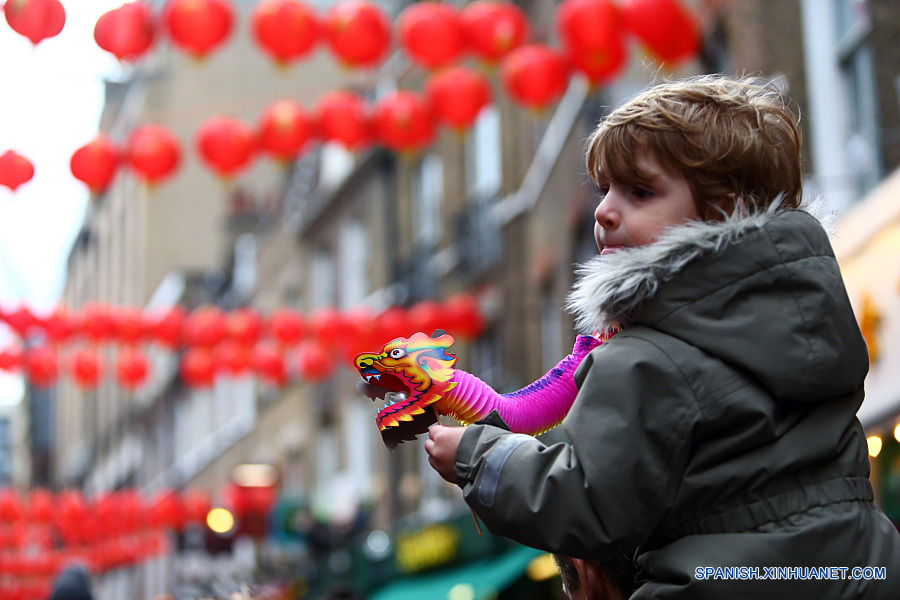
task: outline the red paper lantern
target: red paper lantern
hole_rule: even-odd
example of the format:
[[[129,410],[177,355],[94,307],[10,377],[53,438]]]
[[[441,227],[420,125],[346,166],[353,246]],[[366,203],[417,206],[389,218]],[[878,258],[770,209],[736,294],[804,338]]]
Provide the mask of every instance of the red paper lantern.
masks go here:
[[[58,308],[51,314],[39,320],[39,324],[44,330],[49,340],[55,343],[60,343],[64,342],[70,338],[74,332],[74,327],[67,311],[63,308]]]
[[[170,176],[179,166],[181,155],[180,145],[176,137],[168,130],[160,125],[148,124],[136,128],[128,138],[125,151],[127,161],[131,169],[136,172],[137,176],[148,183],[155,184]]]
[[[376,336],[378,344],[383,344],[398,337],[410,337],[415,331],[412,326],[408,312],[404,309],[399,307],[390,307],[378,315],[375,322],[376,332]]]
[[[264,0],[255,7],[252,16],[252,31],[256,41],[266,53],[282,64],[301,58],[311,51],[318,39],[320,26],[314,12],[299,0]]]
[[[196,347],[187,349],[181,358],[180,365],[180,371],[181,377],[185,384],[191,387],[208,387],[212,385],[215,377],[215,362],[211,351],[205,348],[199,347]]]
[[[124,513],[124,507],[120,501],[122,496],[117,492],[103,493],[94,498],[94,514],[96,518],[96,525],[102,538],[116,535],[120,535],[125,532]]]
[[[0,351],[0,370],[8,372],[16,371],[22,367],[22,351],[17,348],[9,347]]]
[[[543,45],[531,44],[513,50],[501,63],[501,76],[504,87],[513,100],[522,105],[539,111],[559,99],[568,85],[569,73],[568,63],[563,55],[555,50]]]
[[[344,66],[357,68],[374,66],[380,62],[389,48],[391,39],[391,24],[381,9],[373,3],[362,0],[341,0],[335,4],[326,12],[323,22],[325,37],[331,51]]]
[[[122,61],[132,61],[137,59],[145,53],[152,45],[154,38],[154,26],[153,17],[149,7],[141,1],[134,1],[104,13],[98,20],[94,29],[94,39],[100,48],[109,52]]]
[[[237,376],[242,374],[249,370],[252,364],[252,354],[249,348],[231,340],[227,340],[216,346],[214,353],[214,359],[217,370],[232,376]]]
[[[198,58],[202,58],[226,40],[233,27],[234,15],[232,7],[227,0],[169,0],[163,9],[162,22],[174,44],[186,52]]]
[[[355,363],[355,359],[358,354],[374,350],[378,344],[376,322],[376,314],[366,307],[357,307],[343,314],[349,332],[345,340],[340,340],[339,348],[343,361],[347,366],[352,368]]]
[[[280,99],[267,106],[260,116],[257,126],[257,143],[261,151],[279,160],[286,161],[293,161],[304,149],[312,133],[312,127],[304,109],[299,103],[291,99]]]
[[[29,349],[24,355],[24,372],[33,386],[40,387],[48,387],[53,385],[56,381],[58,374],[58,359],[55,351],[48,347],[42,346]]]
[[[467,339],[474,339],[483,331],[485,324],[477,300],[468,294],[457,294],[447,299],[443,304],[442,310],[445,316],[451,333],[460,335]]]
[[[149,363],[144,353],[137,348],[125,347],[121,349],[117,358],[116,369],[117,379],[120,386],[128,390],[134,390],[145,382],[149,373]]]
[[[335,368],[335,362],[331,355],[320,343],[312,341],[307,341],[299,346],[297,352],[297,364],[298,370],[302,378],[314,382],[320,382],[331,376]]]
[[[465,49],[465,35],[457,7],[448,4],[431,0],[425,0],[410,5],[399,14],[398,21],[400,43],[413,62],[427,69],[435,69],[449,64],[459,59]]]
[[[12,150],[8,150],[4,154],[0,155],[0,185],[6,186],[14,192],[21,185],[31,180],[34,175],[34,166],[28,159]]]
[[[667,65],[674,66],[695,56],[699,50],[700,38],[697,22],[682,4],[676,0],[625,0],[621,6],[625,25],[643,44],[651,53]]]
[[[72,156],[70,162],[70,168],[74,177],[86,184],[93,194],[100,194],[106,190],[115,176],[118,166],[118,151],[111,141],[103,135],[99,135],[95,139],[78,149]]]
[[[0,489],[0,523],[7,524],[15,523],[23,518],[24,514],[21,503],[21,499],[15,490],[8,488]]]
[[[7,0],[4,9],[6,19],[12,29],[18,33],[26,37],[35,45],[44,39],[54,37],[62,31],[66,20],[65,10],[59,0]]]
[[[35,316],[26,306],[19,306],[17,309],[5,315],[4,319],[9,326],[22,338],[26,338],[30,335],[32,328],[41,324]]]
[[[276,310],[270,315],[268,328],[271,334],[274,339],[284,346],[292,346],[299,342],[302,337],[306,335],[307,325],[303,316],[297,311],[285,308]]]
[[[254,309],[248,308],[240,308],[233,311],[228,315],[227,322],[227,334],[233,340],[241,344],[249,346],[255,344],[259,339],[261,335],[263,327],[263,322],[261,317]]]
[[[184,493],[182,498],[184,509],[185,520],[189,523],[200,524],[204,524],[208,514],[212,507],[210,495],[204,490],[198,489],[191,489]]]
[[[156,527],[165,527],[179,530],[183,528],[185,519],[184,510],[181,499],[174,490],[165,489],[158,492],[151,501],[148,513],[150,524]]]
[[[141,494],[137,489],[131,488],[117,491],[114,495],[119,508],[119,512],[123,521],[119,526],[119,530],[132,534],[144,526],[143,520],[147,510],[146,504]],[[135,547],[130,549],[129,556],[133,559],[139,556],[139,550]],[[130,542],[134,543],[134,538],[131,538]]]
[[[617,74],[624,66],[627,54],[622,36],[623,27],[621,14],[616,4],[609,0],[565,0],[559,7],[557,14],[557,26],[569,57],[577,69],[582,72],[592,83],[597,84],[607,81]]]
[[[92,389],[96,387],[103,374],[103,361],[94,348],[77,348],[69,356],[69,371],[73,379],[78,386],[83,389]]]
[[[270,384],[278,386],[284,385],[287,380],[287,373],[284,358],[280,351],[274,345],[266,344],[259,344],[253,348],[253,369],[257,376]]]
[[[116,324],[114,316],[109,307],[103,304],[91,302],[82,306],[79,314],[75,317],[76,329],[84,336],[94,342],[99,343],[108,341],[115,333]]]
[[[159,343],[171,349],[175,348],[180,344],[182,337],[182,328],[187,314],[185,309],[179,306],[175,306],[171,308],[151,316],[145,319],[145,327],[150,338]]]
[[[434,301],[428,300],[417,302],[410,310],[409,315],[412,327],[416,331],[423,332],[430,336],[436,329],[448,329],[448,320],[440,305]]]
[[[221,342],[227,336],[227,321],[224,311],[214,306],[208,306],[196,310],[185,319],[183,326],[183,334],[185,342],[189,345],[196,346],[212,347]]]
[[[55,514],[54,501],[53,495],[48,490],[37,488],[30,491],[28,496],[27,515],[29,520],[34,523],[47,524],[52,522]]]
[[[481,59],[491,64],[496,63],[512,50],[526,42],[530,35],[527,17],[520,7],[510,2],[489,0],[477,0],[462,7],[460,18],[469,48]]]
[[[374,134],[368,108],[360,96],[344,91],[333,91],[320,97],[315,107],[316,122],[319,135],[323,141],[334,142],[340,144],[349,150],[358,151],[369,145],[373,141]]]
[[[392,150],[399,152],[410,152],[419,150],[432,142],[434,135],[434,116],[431,106],[424,97],[415,92],[407,90],[398,90],[383,97],[376,105],[373,112],[373,121],[381,143]]]
[[[143,340],[147,333],[147,329],[143,313],[141,310],[131,307],[121,307],[111,311],[114,327],[114,336],[121,342],[125,344],[134,344]]]
[[[337,341],[348,334],[348,330],[347,325],[341,313],[335,309],[330,307],[326,307],[318,310],[310,317],[310,327],[313,334],[320,343],[327,345]]]
[[[426,94],[439,120],[457,130],[462,131],[472,126],[483,108],[490,103],[491,97],[490,85],[485,77],[476,71],[463,67],[453,67],[442,71],[430,78],[426,85]]]
[[[344,313],[343,318],[349,337],[355,340],[360,340],[370,344],[373,340],[376,330],[376,315],[372,310],[365,306],[361,306],[352,309]]]
[[[64,529],[71,525],[84,523],[90,515],[90,511],[82,493],[76,490],[65,490],[57,495],[57,505],[56,522],[59,527]]]
[[[210,168],[222,177],[230,177],[249,166],[254,153],[254,136],[252,130],[239,120],[227,117],[216,116],[205,120],[198,128],[195,136],[197,149],[203,162]]]

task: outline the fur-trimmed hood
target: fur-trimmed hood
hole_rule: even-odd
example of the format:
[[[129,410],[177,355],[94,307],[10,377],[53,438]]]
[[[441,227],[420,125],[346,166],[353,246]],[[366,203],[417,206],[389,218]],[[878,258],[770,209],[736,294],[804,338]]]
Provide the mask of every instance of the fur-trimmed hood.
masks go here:
[[[736,211],[734,215],[721,222],[692,222],[670,228],[652,244],[622,250],[606,255],[597,255],[576,269],[577,281],[567,299],[566,308],[575,318],[577,331],[586,334],[597,332],[606,333],[618,326],[627,324],[638,307],[656,294],[660,285],[671,279],[688,264],[704,256],[718,253],[745,237],[747,233],[762,228],[783,211],[777,202],[763,212]],[[834,224],[834,214],[827,211],[822,201],[815,201],[801,208],[816,218],[830,234]]]
[[[776,205],[764,211],[739,213],[721,222],[694,222],[670,228],[652,244],[595,257],[582,266],[567,305],[582,332],[608,331],[616,325],[643,324],[673,335],[712,354],[747,369],[782,397],[807,398],[830,392],[822,386],[845,388],[860,385],[867,369],[865,350],[829,241],[820,221],[828,218],[819,205],[784,211]],[[850,377],[838,383],[835,370]]]

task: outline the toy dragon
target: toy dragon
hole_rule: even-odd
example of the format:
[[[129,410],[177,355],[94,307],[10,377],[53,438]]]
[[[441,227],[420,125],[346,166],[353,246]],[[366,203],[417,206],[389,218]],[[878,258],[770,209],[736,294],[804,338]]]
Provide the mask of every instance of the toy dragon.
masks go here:
[[[603,342],[594,336],[578,336],[573,351],[541,378],[518,391],[501,395],[476,376],[453,368],[458,357],[446,352],[455,340],[448,334],[432,337],[418,332],[409,338],[397,338],[386,344],[380,352],[359,354],[354,362],[361,376],[356,385],[367,397],[386,401],[375,417],[384,442],[391,451],[399,443],[413,439],[438,420],[438,414],[452,416],[465,425],[486,418],[494,409],[513,432],[537,435],[557,426],[569,411],[577,393],[573,373],[586,354]]]

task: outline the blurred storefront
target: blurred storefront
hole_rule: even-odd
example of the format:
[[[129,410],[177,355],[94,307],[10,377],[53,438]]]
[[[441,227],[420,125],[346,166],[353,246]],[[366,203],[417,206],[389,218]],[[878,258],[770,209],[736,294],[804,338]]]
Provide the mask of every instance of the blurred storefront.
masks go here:
[[[343,532],[324,529],[319,532],[318,548],[313,552],[316,566],[314,578],[309,582],[307,598],[327,597],[334,589],[352,589],[362,597],[372,600],[485,600],[497,598],[515,598],[519,600],[530,598],[555,598],[561,589],[559,573],[546,553],[519,545],[487,532],[479,536],[468,511],[445,520],[401,529],[392,535],[380,530],[349,529]],[[333,537],[334,544],[321,544]]]
[[[841,220],[834,244],[848,292],[869,349],[870,367],[865,386],[866,398],[858,414],[868,436],[872,468],[871,480],[876,490],[876,500],[895,524],[900,524],[900,170],[897,170],[851,209]]]

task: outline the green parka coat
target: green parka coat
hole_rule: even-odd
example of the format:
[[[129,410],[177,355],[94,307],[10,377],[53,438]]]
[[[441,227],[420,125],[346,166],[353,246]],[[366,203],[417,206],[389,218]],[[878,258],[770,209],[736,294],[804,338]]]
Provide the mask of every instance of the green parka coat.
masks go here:
[[[594,258],[585,268],[569,302],[583,328],[591,330],[622,322],[623,330],[588,355],[574,376],[580,392],[562,427],[571,442],[547,446],[534,438],[487,425],[473,425],[464,433],[456,457],[455,475],[467,501],[491,531],[534,547],[574,557],[604,560],[623,552],[633,552],[638,570],[636,599],[765,598],[900,599],[900,534],[873,502],[865,435],[855,415],[863,399],[863,383],[868,367],[866,347],[857,325],[826,233],[816,219],[802,210],[771,210],[718,223],[694,223],[670,229],[653,244]],[[855,578],[854,567],[884,567],[869,579]],[[784,570],[780,567],[837,567],[833,569]]]

